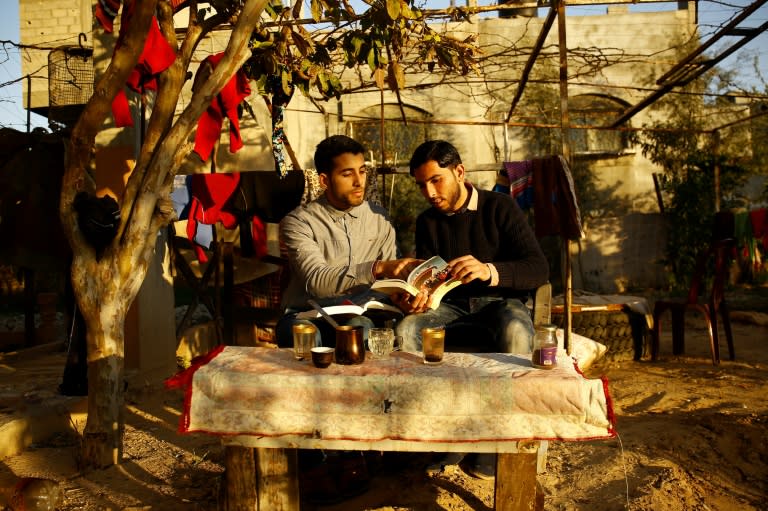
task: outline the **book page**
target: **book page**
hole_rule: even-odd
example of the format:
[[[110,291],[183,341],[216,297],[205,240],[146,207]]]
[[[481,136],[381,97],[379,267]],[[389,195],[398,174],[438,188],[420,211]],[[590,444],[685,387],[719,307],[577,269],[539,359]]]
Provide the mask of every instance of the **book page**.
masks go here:
[[[408,282],[421,291],[431,292],[450,277],[450,272],[446,262],[439,256],[434,256],[416,267],[411,273],[408,278]]]

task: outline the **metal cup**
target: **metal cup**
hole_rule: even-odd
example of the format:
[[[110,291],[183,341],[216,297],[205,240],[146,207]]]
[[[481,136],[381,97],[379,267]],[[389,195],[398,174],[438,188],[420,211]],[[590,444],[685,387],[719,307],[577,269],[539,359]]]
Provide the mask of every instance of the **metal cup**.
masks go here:
[[[336,329],[336,338],[335,363],[343,365],[361,364],[365,361],[364,330],[362,326],[341,326]]]

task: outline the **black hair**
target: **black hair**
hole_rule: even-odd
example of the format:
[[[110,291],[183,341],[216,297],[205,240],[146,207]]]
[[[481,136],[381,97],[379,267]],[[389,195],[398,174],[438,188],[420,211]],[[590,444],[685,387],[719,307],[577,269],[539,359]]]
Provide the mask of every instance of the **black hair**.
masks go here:
[[[453,168],[462,163],[458,150],[449,142],[442,140],[431,140],[423,143],[414,151],[409,163],[410,171],[410,175],[413,176],[415,169],[429,161],[434,161],[442,168]]]
[[[323,140],[317,145],[314,157],[315,170],[319,173],[329,174],[333,168],[333,160],[338,156],[345,153],[358,154],[364,154],[365,150],[364,146],[355,140],[345,135],[333,135]]]

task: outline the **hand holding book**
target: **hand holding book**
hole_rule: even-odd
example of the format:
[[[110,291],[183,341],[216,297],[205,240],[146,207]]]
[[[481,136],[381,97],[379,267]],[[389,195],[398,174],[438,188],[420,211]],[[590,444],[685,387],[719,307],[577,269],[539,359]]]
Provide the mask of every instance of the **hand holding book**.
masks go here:
[[[437,308],[443,296],[449,291],[462,283],[460,279],[454,278],[451,273],[451,268],[440,256],[435,256],[421,263],[412,270],[406,279],[382,279],[375,281],[370,288],[383,293],[392,294],[405,292],[416,298],[421,293],[427,296],[429,307],[433,309]]]

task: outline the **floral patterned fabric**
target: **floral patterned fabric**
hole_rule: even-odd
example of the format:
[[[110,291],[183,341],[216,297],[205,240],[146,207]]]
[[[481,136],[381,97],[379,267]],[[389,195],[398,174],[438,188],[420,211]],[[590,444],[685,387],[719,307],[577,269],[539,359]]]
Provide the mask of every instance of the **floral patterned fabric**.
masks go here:
[[[412,442],[463,443],[540,439],[582,440],[614,437],[613,417],[606,382],[598,379],[585,379],[568,357],[559,358],[559,367],[551,370],[533,369],[527,356],[492,353],[486,354],[446,353],[442,366],[425,366],[417,354],[396,352],[386,359],[368,359],[361,365],[332,365],[325,369],[317,369],[310,362],[294,360],[292,350],[227,346],[203,365],[195,368],[188,391],[181,430],[224,435],[251,435],[259,437],[299,436],[316,439],[370,442],[391,440]]]

